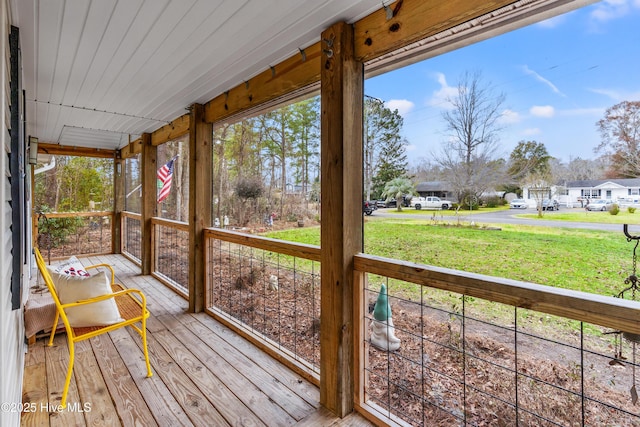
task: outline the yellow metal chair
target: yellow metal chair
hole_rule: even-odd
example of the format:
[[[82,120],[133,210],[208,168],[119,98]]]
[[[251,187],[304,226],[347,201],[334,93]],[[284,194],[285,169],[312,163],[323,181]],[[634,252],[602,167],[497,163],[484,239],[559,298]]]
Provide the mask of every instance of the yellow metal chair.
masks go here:
[[[143,349],[147,370],[147,377],[151,377],[152,373],[148,354],[146,332],[146,320],[149,316],[149,312],[146,307],[146,299],[143,293],[136,289],[125,289],[120,285],[114,283],[114,271],[111,265],[101,264],[85,267],[86,270],[101,267],[107,267],[111,272],[111,288],[114,293],[71,303],[61,304],[55,285],[44,260],[39,250],[35,248],[36,261],[41,274],[52,296],[56,306],[56,314],[48,345],[52,346],[59,319],[62,319],[67,335],[69,350],[69,363],[61,402],[62,408],[66,407],[66,401],[73,368],[75,352],[74,343],[126,326],[130,326],[140,334],[142,341]],[[87,305],[106,300],[114,297],[123,321],[115,324],[105,326],[71,327],[65,310],[69,308]],[[140,326],[135,325],[140,322]]]

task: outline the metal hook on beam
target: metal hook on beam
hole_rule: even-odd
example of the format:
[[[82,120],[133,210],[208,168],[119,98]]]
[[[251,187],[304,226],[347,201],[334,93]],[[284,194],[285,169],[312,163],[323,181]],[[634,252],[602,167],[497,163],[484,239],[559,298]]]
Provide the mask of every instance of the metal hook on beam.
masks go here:
[[[386,19],[388,20],[392,19],[394,15],[392,10],[389,5],[385,5],[384,0],[382,3],[382,6],[385,11],[386,15]]]
[[[623,224],[623,231],[628,240],[640,240],[640,236],[633,236],[629,234],[628,228],[628,224]]]

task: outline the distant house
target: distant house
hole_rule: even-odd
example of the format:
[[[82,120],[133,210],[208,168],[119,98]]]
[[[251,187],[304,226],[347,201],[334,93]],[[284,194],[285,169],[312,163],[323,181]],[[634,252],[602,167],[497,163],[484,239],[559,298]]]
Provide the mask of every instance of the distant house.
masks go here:
[[[615,201],[640,198],[640,178],[633,178],[629,179],[590,180],[571,181],[566,183],[566,196],[568,201],[575,202],[588,199],[606,199]]]
[[[445,181],[424,181],[426,182],[421,182],[416,185],[416,191],[420,197],[425,197],[434,196],[454,202],[458,202],[455,192],[450,188],[450,184]],[[482,194],[482,197],[504,197],[505,193],[502,191],[495,191],[491,190]]]
[[[416,191],[420,197],[425,197],[434,196],[449,200],[456,202],[454,193],[450,188],[450,184],[444,181],[427,181],[425,182],[421,182],[416,185]]]

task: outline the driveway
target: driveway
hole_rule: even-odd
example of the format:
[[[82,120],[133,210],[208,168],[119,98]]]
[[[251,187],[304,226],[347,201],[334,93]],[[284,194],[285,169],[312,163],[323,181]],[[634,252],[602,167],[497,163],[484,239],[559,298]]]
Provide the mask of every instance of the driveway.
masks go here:
[[[514,224],[532,225],[554,227],[575,228],[597,230],[622,232],[623,226],[620,224],[613,224],[582,222],[574,222],[554,220],[550,220],[534,218],[519,218],[514,215],[521,214],[536,214],[536,209],[518,210],[509,209],[509,210],[498,211],[483,213],[476,213],[464,216],[464,211],[460,211],[467,221],[473,221],[477,224],[485,223]],[[394,209],[379,209],[373,212],[373,216],[377,216],[395,218],[407,218],[428,220],[431,214],[410,214],[406,213],[400,214],[396,213]],[[583,210],[580,208],[573,208],[572,211],[576,212]],[[404,208],[406,212],[414,209],[409,208]],[[561,208],[560,212],[570,210]],[[640,234],[640,227],[639,231],[632,234]],[[427,211],[429,212],[438,213],[438,211]],[[600,214],[596,212],[591,214]]]

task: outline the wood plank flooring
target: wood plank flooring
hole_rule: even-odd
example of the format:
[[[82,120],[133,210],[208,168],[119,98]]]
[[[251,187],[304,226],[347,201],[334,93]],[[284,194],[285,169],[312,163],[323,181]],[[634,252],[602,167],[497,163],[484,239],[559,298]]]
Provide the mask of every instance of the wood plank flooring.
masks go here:
[[[146,296],[151,316],[147,324],[150,359],[154,375],[147,379],[139,335],[126,328],[76,344],[76,360],[66,410],[58,410],[69,357],[65,333],[57,335],[52,347],[47,346],[47,339],[39,338],[26,355],[23,389],[23,402],[28,411],[22,414],[22,426],[332,426],[371,426],[366,419],[355,413],[343,419],[337,418],[319,406],[319,389],[204,313],[192,314],[186,312],[188,304],[185,300],[150,276],[140,276],[138,267],[121,256],[111,255],[82,259],[86,265],[104,262],[114,265],[118,282],[142,290]]]

